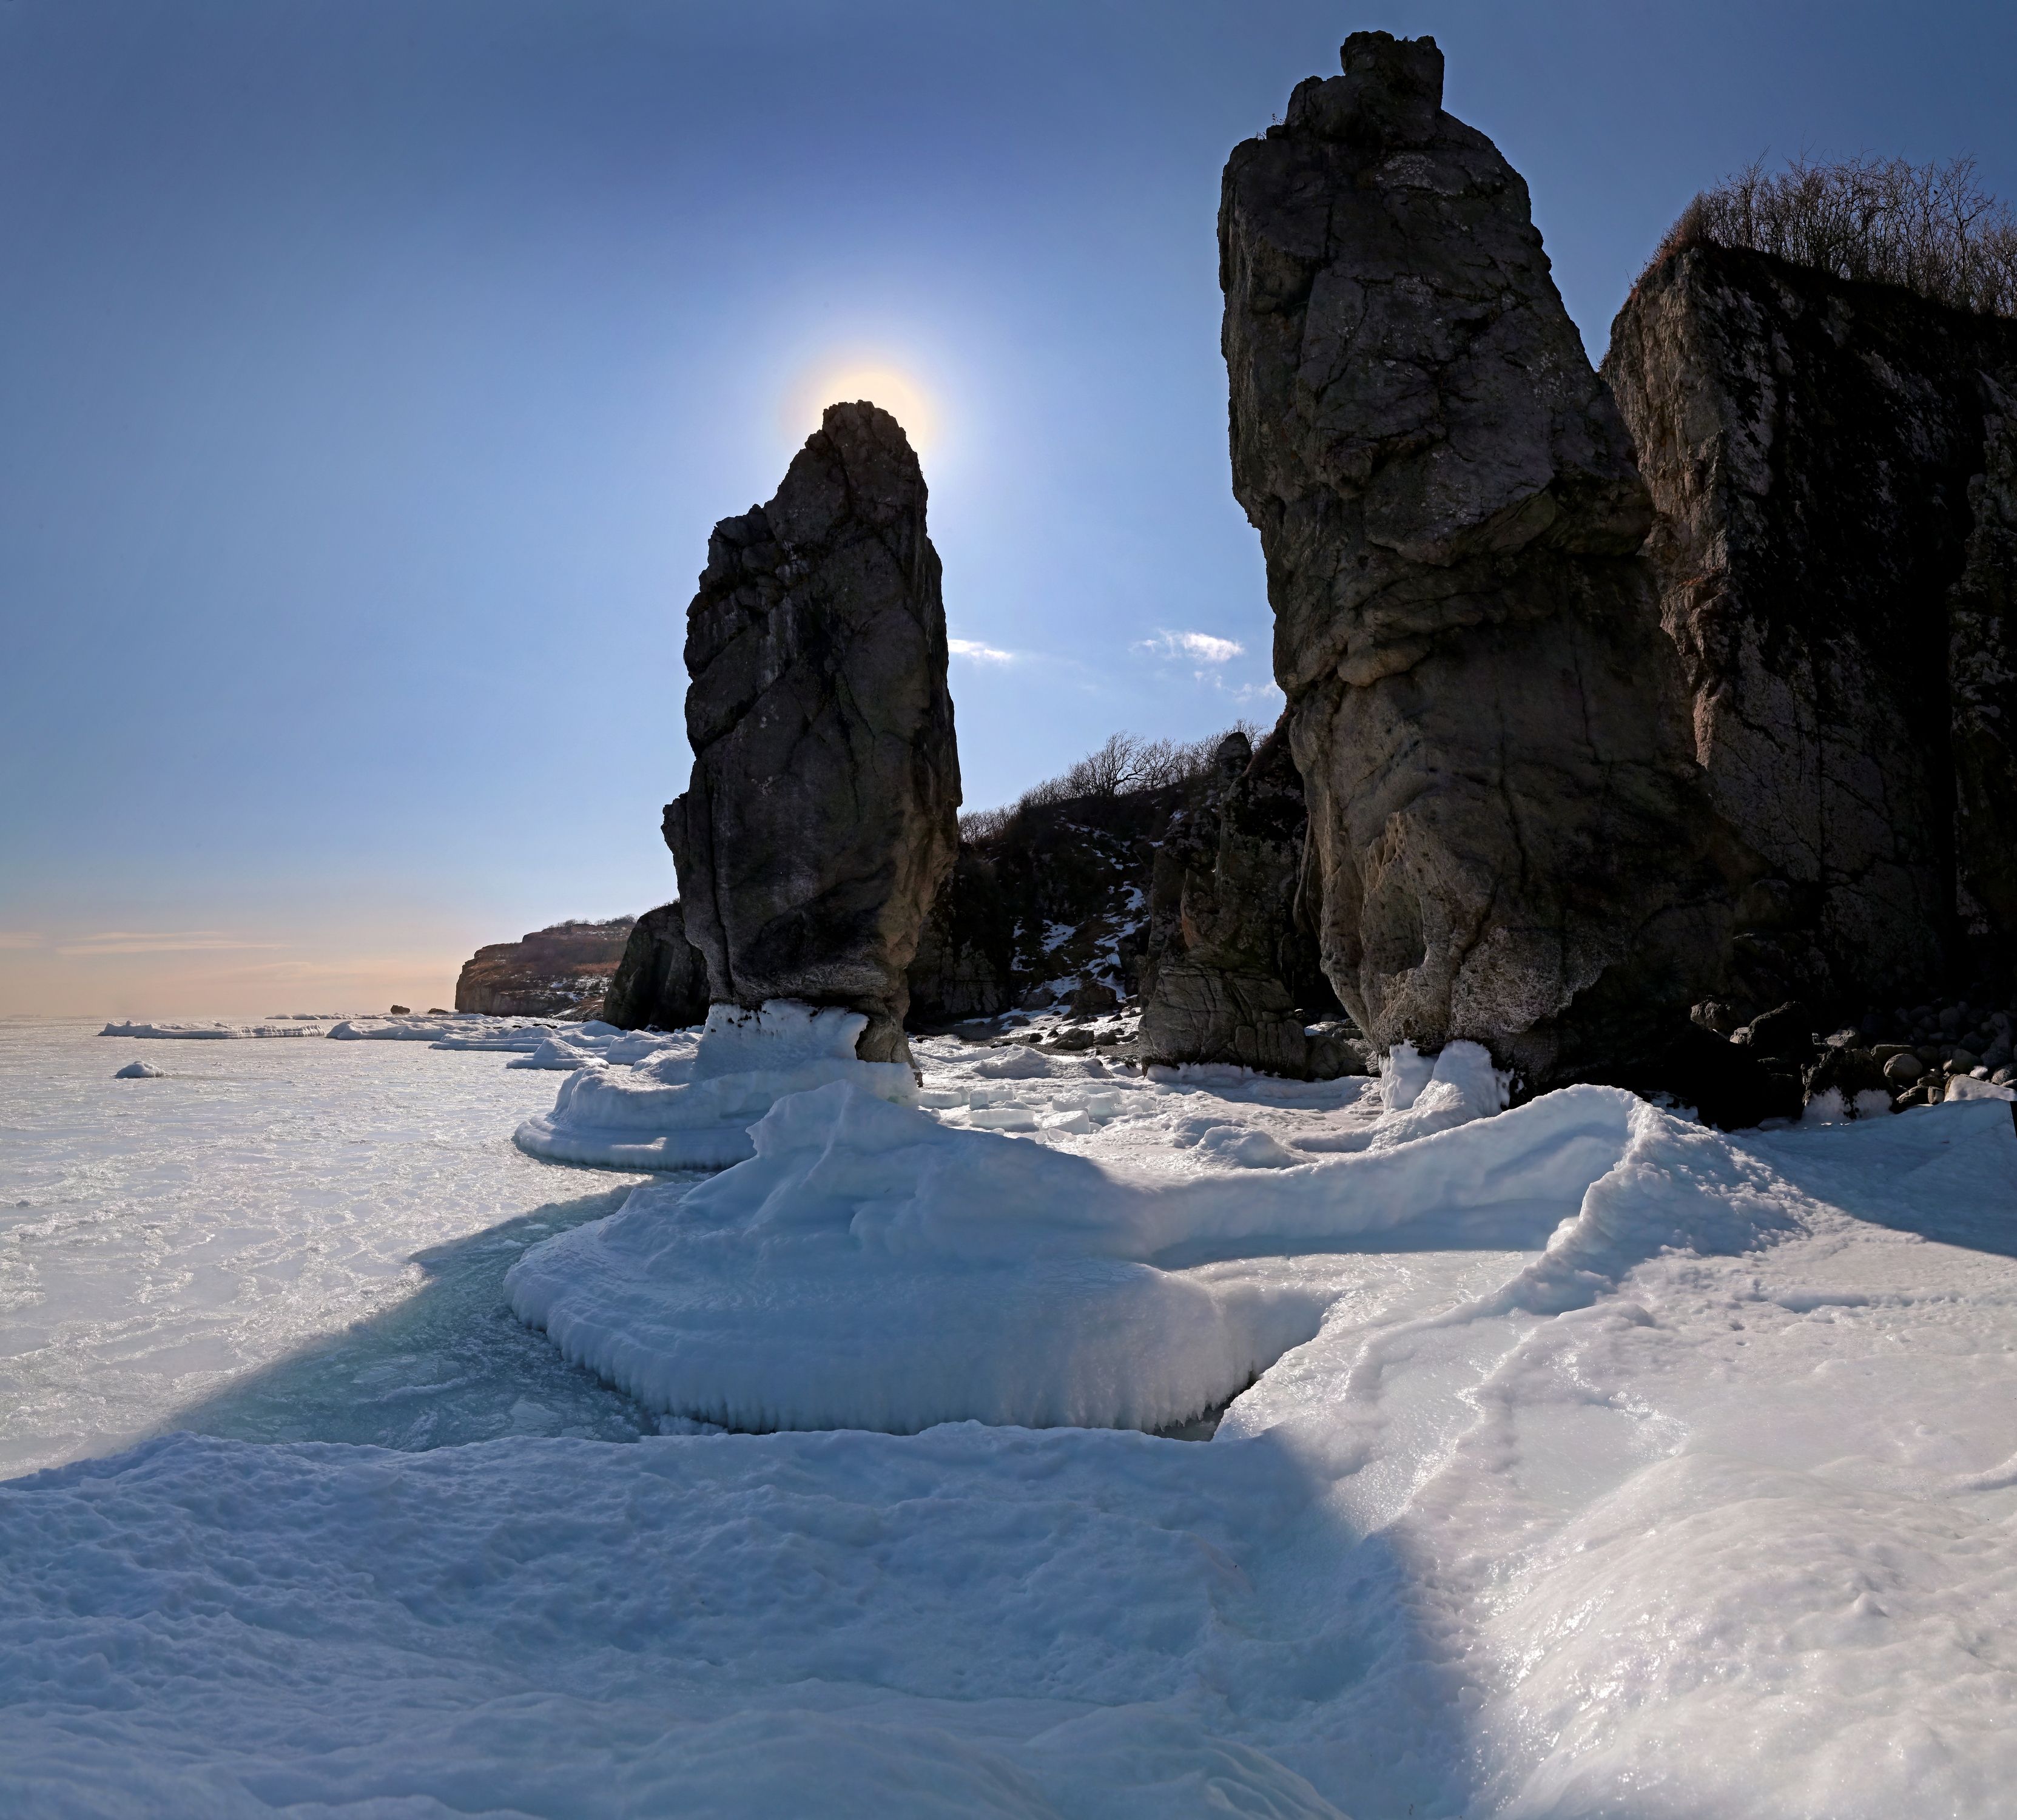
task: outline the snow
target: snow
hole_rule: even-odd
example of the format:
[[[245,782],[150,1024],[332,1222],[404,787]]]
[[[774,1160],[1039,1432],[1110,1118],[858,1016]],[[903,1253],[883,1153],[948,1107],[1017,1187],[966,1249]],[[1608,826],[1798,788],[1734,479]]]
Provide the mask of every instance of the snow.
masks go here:
[[[561,1083],[552,1113],[527,1120],[517,1130],[516,1142],[527,1154],[554,1161],[615,1168],[664,1170],[724,1168],[753,1154],[749,1129],[779,1099],[832,1082],[853,1082],[868,1096],[901,1103],[915,1100],[917,1089],[911,1070],[899,1063],[868,1063],[855,1058],[855,1042],[868,1020],[861,1013],[774,999],[755,1012],[714,1005],[697,1039],[687,1032],[668,1038],[624,1069],[583,1063]]]
[[[115,1071],[113,1078],[116,1079],[154,1078],[165,1078],[166,1071],[143,1061],[135,1061]]]
[[[73,1461],[0,1492],[0,1811],[23,1813],[850,1816],[1714,1816],[1721,1820],[2002,1815],[2017,1763],[2017,1143],[2009,1103],[1979,1096],[1893,1116],[1728,1136],[1607,1089],[1581,1089],[1502,1113],[1463,1056],[1416,1081],[1319,1084],[1118,1074],[1088,1058],[922,1043],[929,1109],[882,1102],[845,1077],[773,1103],[749,1162],[702,1182],[614,1186],[534,1163],[500,1134],[551,1082],[423,1045],[239,1045],[141,1095],[110,1094],[81,1027],[58,1042],[0,1026],[0,1207],[29,1195],[0,1244],[0,1427],[18,1461]],[[847,1396],[926,1397],[896,1380],[948,1371],[981,1391],[1005,1313],[975,1287],[1017,1285],[1045,1334],[1182,1372],[1173,1324],[1207,1353],[1297,1309],[1303,1327],[1200,1445],[1121,1428],[944,1425],[918,1432],[644,1433],[643,1412],[494,1313],[503,1264],[540,1226],[569,1230],[523,1255],[520,1277],[597,1244],[651,1273],[637,1226],[704,1270],[741,1255],[766,1338]],[[198,1333],[222,1356],[175,1400],[132,1391]],[[975,1100],[1028,1103],[1039,1128],[1014,1137],[970,1128]],[[793,1338],[774,1311],[787,1291],[834,1342]],[[240,1289],[219,1295],[200,1274],[218,1244]],[[208,1428],[125,1446],[143,1403],[152,1425]],[[48,1335],[25,1374],[14,1349],[23,1323]],[[844,1268],[824,1302],[808,1267],[821,1255]],[[1023,1365],[1057,1384],[1041,1338]]]
[[[1966,1076],[1961,1076],[1948,1081],[1943,1096],[1948,1100],[1957,1102],[1972,1100],[1986,1100],[2017,1103],[2017,1090],[1983,1079]]]

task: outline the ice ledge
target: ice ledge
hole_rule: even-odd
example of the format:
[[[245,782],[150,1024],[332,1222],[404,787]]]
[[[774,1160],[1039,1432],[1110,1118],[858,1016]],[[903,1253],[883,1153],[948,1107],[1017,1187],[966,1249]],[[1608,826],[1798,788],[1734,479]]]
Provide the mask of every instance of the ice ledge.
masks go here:
[[[749,1131],[781,1098],[842,1082],[852,1082],[877,1100],[915,1107],[918,1090],[911,1070],[900,1063],[861,1062],[853,1045],[868,1020],[861,1013],[773,999],[755,1012],[727,1004],[712,1006],[695,1055],[669,1055],[631,1069],[613,1069],[590,1060],[562,1082],[552,1114],[526,1120],[514,1135],[519,1148],[546,1161],[608,1168],[659,1171],[725,1168],[756,1154]]]

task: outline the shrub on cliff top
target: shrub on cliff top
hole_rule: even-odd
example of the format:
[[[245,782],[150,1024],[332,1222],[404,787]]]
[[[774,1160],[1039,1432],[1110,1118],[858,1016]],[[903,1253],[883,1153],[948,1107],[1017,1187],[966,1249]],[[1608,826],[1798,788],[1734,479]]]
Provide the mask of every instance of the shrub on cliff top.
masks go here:
[[[1939,303],[1979,313],[2017,316],[2017,215],[1979,186],[1973,159],[1915,165],[1903,159],[1860,158],[1822,164],[1793,160],[1783,172],[1767,175],[1759,162],[1694,197],[1669,231],[1648,267],[1650,272],[1672,254],[1705,242],[1763,252],[1843,278],[1903,286]]]
[[[1057,777],[1034,786],[1010,807],[969,812],[960,818],[961,837],[969,843],[990,840],[1003,832],[1016,815],[1027,810],[1086,798],[1110,799],[1194,782],[1210,771],[1213,755],[1225,734],[1189,742],[1145,738],[1124,732],[1113,735],[1099,748]],[[1243,720],[1235,727],[1257,746],[1265,731],[1256,724]]]

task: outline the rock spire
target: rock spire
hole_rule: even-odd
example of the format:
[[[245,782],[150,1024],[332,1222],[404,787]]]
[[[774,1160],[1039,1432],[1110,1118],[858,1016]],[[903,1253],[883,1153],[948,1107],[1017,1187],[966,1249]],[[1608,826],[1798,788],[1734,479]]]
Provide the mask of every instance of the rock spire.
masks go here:
[[[1323,968],[1348,1010],[1377,1045],[1479,1039],[1535,1086],[1579,1076],[1628,1074],[1721,978],[1730,933],[1732,879],[1748,863],[1706,807],[1649,570],[1636,554],[1652,517],[1623,425],[1557,294],[1523,182],[1485,136],[1441,110],[1443,56],[1434,42],[1370,32],[1347,40],[1340,75],[1298,85],[1281,125],[1236,148],[1225,171],[1220,229],[1235,492],[1261,536],[1276,621],[1275,664],[1309,807]]]
[[[916,456],[896,420],[872,403],[831,406],[768,504],[717,525],[687,620],[686,725],[695,759],[689,789],[666,810],[664,833],[677,864],[687,938],[705,955],[710,1000],[753,1009],[773,998],[845,1007],[868,1015],[856,1051],[864,1061],[907,1061],[906,973],[935,895],[954,859],[960,790],[939,561],[926,533],[926,488]]]

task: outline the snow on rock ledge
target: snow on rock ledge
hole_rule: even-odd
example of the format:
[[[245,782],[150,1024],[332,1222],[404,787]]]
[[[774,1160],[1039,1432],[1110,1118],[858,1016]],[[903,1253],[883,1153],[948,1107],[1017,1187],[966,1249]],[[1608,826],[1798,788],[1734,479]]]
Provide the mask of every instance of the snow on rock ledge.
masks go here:
[[[726,1168],[755,1154],[749,1128],[782,1097],[835,1083],[852,1082],[871,1098],[907,1106],[916,1104],[917,1083],[908,1066],[863,1062],[855,1056],[855,1042],[868,1021],[861,1013],[773,999],[755,1013],[720,1003],[712,1007],[695,1052],[674,1042],[662,1055],[619,1072],[588,1058],[561,1084],[553,1113],[524,1121],[515,1135],[519,1148],[546,1161],[627,1169]]]
[[[745,1429],[867,1428],[904,1432],[962,1418],[998,1424],[1168,1428],[1220,1405],[1318,1330],[1331,1295],[1289,1270],[1236,1267],[1227,1260],[1344,1248],[1403,1226],[1417,1244],[1541,1246],[1626,1151],[1636,1100],[1616,1089],[1571,1088],[1511,1112],[1383,1147],[1270,1168],[1168,1177],[1115,1168],[1038,1143],[941,1125],[926,1112],[880,1101],[852,1078],[779,1100],[752,1132],[754,1158],[695,1188],[655,1183],[635,1191],[619,1213],[532,1248],[506,1283],[514,1313],[548,1333],[565,1352],[657,1410]],[[566,1096],[603,1078],[584,1070],[562,1087]]]

